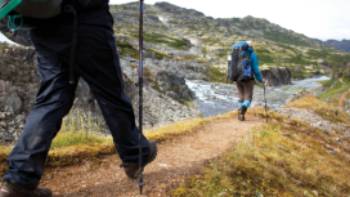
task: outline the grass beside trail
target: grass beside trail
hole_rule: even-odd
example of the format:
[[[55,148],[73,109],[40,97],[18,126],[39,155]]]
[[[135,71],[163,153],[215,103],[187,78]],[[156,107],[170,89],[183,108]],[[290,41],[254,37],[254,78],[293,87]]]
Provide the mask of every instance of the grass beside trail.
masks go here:
[[[318,99],[317,97],[311,95],[307,95],[300,98],[289,103],[288,106],[291,107],[302,108],[311,110],[316,113],[323,118],[332,122],[344,123],[350,125],[350,118],[349,114],[343,111],[339,107],[334,105],[329,105],[331,104]]]
[[[350,86],[350,79],[342,78],[341,78],[337,80],[331,80],[327,81],[323,84],[326,89],[326,91],[321,94],[321,98],[328,99],[326,98],[331,98],[337,96],[338,96],[342,93],[348,90],[349,90]]]
[[[4,165],[6,161],[8,155],[10,151],[10,147],[6,146],[4,146],[0,145],[0,175],[2,171],[3,173],[6,168],[6,165]]]
[[[175,197],[195,197],[218,196],[222,197],[243,196],[255,196],[259,197],[266,196],[286,197],[293,196],[304,196],[308,197],[319,196],[341,196],[348,197],[350,193],[350,152],[349,148],[336,141],[336,136],[331,136],[311,127],[304,123],[273,113],[270,117],[271,122],[256,130],[236,147],[220,159],[212,162],[205,169],[203,174],[192,177],[179,187],[172,191],[171,195]],[[264,112],[256,112],[261,116]],[[349,144],[350,139],[343,139],[348,141]]]
[[[346,97],[342,99],[350,99],[350,78],[348,78],[344,77],[336,80],[332,80],[334,79],[328,81],[323,84],[326,90],[320,95],[320,98],[329,102],[336,103],[334,104],[342,105],[341,101],[338,100],[345,94]],[[341,106],[339,107],[343,107],[345,106]]]
[[[87,132],[85,130],[88,125],[77,126],[83,123],[88,124],[89,128],[97,129],[99,125],[90,120],[90,117],[81,117],[81,113],[79,116],[66,120],[62,127],[62,130],[53,141],[49,155],[47,165],[54,167],[76,164],[87,160],[96,158],[100,156],[114,154],[115,150],[112,138],[106,135],[96,133],[91,131]],[[194,132],[203,126],[213,121],[231,118],[235,113],[228,113],[219,116],[207,118],[197,118],[186,120],[145,131],[147,138],[159,142],[192,132]],[[12,147],[4,146],[0,146],[0,175],[6,168],[6,159]],[[79,120],[79,124],[76,122]]]

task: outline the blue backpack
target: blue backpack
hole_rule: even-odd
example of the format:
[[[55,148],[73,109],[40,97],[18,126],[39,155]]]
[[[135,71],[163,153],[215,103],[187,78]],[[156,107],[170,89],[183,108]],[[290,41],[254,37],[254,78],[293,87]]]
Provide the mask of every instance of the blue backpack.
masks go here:
[[[231,56],[231,60],[228,65],[228,75],[227,73],[228,80],[232,82],[253,80],[254,78],[254,73],[252,67],[251,57],[252,51],[249,45],[244,41],[239,41],[233,45],[233,50]]]

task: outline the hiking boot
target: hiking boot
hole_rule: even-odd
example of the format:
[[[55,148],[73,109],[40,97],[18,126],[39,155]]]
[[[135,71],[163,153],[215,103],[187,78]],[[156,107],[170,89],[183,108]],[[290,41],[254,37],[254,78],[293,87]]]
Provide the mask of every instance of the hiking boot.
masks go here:
[[[49,189],[43,188],[38,188],[34,190],[29,190],[10,184],[6,184],[1,188],[0,189],[0,197],[52,197],[52,193]]]
[[[238,116],[238,120],[243,121],[245,121],[245,116],[243,114],[239,114]]]
[[[142,173],[145,166],[155,160],[157,155],[157,146],[155,142],[150,142],[149,145],[149,154],[147,158],[145,160],[142,166],[140,167],[138,163],[125,163],[120,166],[123,168],[127,176],[131,179],[136,179],[141,176]]]
[[[243,106],[239,109],[238,118],[238,120],[243,121],[245,121],[245,114],[247,110],[247,108]]]

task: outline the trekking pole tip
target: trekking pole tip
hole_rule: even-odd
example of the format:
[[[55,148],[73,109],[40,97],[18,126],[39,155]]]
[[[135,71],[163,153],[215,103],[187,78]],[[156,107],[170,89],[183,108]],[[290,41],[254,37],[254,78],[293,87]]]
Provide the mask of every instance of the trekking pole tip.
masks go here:
[[[140,177],[138,182],[139,190],[139,194],[142,195],[143,195],[143,190],[145,183],[144,182],[143,175],[140,176],[142,177]]]

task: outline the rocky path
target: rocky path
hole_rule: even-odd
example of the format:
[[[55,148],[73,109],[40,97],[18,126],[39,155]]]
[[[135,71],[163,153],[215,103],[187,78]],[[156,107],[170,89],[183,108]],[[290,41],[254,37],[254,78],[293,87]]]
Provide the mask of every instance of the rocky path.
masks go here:
[[[159,154],[157,160],[147,167],[145,171],[145,179],[146,183],[145,190],[145,196],[156,197],[169,196],[169,189],[173,186],[183,181],[185,177],[192,175],[201,170],[204,164],[211,160],[216,158],[231,148],[254,128],[262,124],[262,121],[254,117],[248,117],[248,121],[244,122],[239,122],[234,119],[228,120],[222,120],[211,123],[199,130],[190,134],[172,139],[159,144]],[[114,197],[118,196],[127,197],[138,196],[138,189],[133,181],[128,180],[119,166],[120,162],[116,156],[110,156],[94,161],[88,161],[82,165],[48,170],[41,185],[49,187],[55,192],[55,196],[74,197],[96,196],[97,197]]]

